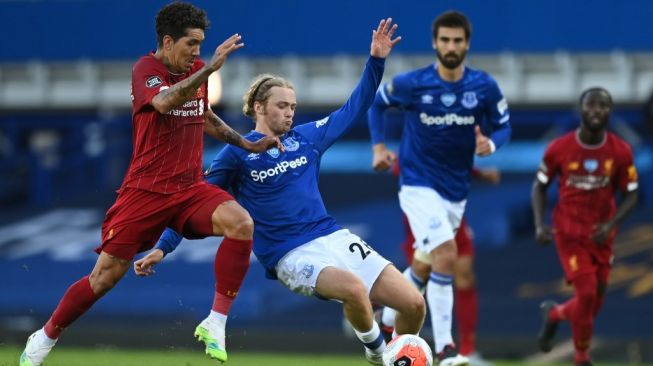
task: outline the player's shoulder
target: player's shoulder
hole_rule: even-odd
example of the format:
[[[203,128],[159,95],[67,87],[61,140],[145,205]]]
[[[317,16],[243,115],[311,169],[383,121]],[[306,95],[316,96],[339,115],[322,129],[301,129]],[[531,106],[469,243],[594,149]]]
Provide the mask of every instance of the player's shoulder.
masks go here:
[[[607,140],[610,145],[616,150],[620,152],[630,153],[631,149],[631,147],[629,143],[614,133],[610,132],[607,132]]]
[[[418,83],[426,78],[431,78],[435,73],[435,68],[433,64],[425,66],[415,69],[407,71],[397,74],[394,78],[395,81],[403,81],[407,83]]]
[[[571,147],[576,145],[576,131],[574,130],[566,133],[558,137],[553,139],[548,145],[547,150],[552,151],[561,150],[565,150]]]
[[[467,66],[465,66],[465,74],[464,76],[467,81],[483,84],[497,85],[497,83],[493,76],[492,76],[487,72],[483,70]]]
[[[165,71],[165,67],[160,61],[155,58],[153,53],[150,53],[139,58],[135,63],[133,67],[133,73],[141,72],[156,71],[158,72]]]

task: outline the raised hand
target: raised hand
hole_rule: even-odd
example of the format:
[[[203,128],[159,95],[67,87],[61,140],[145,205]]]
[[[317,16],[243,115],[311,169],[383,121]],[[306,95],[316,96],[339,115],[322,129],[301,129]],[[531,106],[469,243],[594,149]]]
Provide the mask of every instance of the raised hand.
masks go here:
[[[476,125],[475,128],[476,150],[475,151],[476,155],[481,156],[487,156],[493,153],[492,144],[491,146],[491,141],[487,136],[483,135],[478,125]]]
[[[370,55],[375,57],[386,58],[396,43],[397,44],[401,39],[401,35],[393,39],[392,38],[398,26],[397,24],[392,25],[392,18],[388,18],[381,20],[376,30],[373,30],[373,32]]]
[[[234,34],[217,47],[212,58],[207,66],[212,70],[216,71],[222,67],[225,62],[227,57],[233,52],[243,47],[245,45],[241,41],[241,36],[238,34]]]

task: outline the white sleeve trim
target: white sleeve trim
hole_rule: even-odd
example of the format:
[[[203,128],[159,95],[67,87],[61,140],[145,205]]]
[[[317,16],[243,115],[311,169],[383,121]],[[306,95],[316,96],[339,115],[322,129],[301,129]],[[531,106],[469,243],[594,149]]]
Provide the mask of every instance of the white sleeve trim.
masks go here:
[[[546,184],[549,182],[549,178],[546,174],[541,171],[539,171],[537,172],[537,176],[538,182],[539,180],[542,184]]]
[[[492,139],[489,139],[489,143],[491,152],[491,154],[495,152],[496,150],[496,146]]]
[[[629,182],[627,186],[627,191],[633,191],[637,189],[638,189],[638,182]]]
[[[509,118],[510,120],[510,115],[507,115],[505,116],[499,120],[499,124],[502,124],[508,122]]]
[[[388,85],[386,84],[385,84],[381,86],[379,91],[382,98],[386,105],[390,105],[390,102],[385,92],[385,85]]]

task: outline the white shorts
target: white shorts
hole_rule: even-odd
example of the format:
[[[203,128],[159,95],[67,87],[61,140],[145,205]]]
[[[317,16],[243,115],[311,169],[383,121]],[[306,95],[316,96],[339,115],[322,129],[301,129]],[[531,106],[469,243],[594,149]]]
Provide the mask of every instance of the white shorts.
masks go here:
[[[276,267],[277,277],[282,284],[294,292],[307,296],[315,295],[315,288],[319,274],[325,267],[334,267],[351,272],[361,279],[369,293],[374,283],[381,273],[390,263],[360,238],[345,228],[325,236],[317,238],[294,249],[285,255],[278,263]]]
[[[434,249],[444,243],[455,238],[455,233],[459,228],[464,212],[466,200],[458,202],[452,202],[442,198],[433,188],[418,186],[409,186],[403,185],[399,192],[399,200],[401,208],[407,217],[412,232],[415,238],[414,248],[425,253],[429,253]]]

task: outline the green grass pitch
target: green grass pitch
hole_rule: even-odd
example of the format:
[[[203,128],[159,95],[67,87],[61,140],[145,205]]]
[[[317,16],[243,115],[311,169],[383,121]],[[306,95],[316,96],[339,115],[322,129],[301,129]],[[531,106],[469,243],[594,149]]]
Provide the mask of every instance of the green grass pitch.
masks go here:
[[[203,366],[220,366],[219,362],[210,359],[199,350],[172,350],[168,349],[159,351],[153,350],[97,349],[85,349],[60,347],[54,349],[43,366]],[[304,354],[259,353],[232,352],[226,366],[369,366],[362,353],[358,355],[343,355],[321,354],[312,355]],[[18,366],[18,361],[22,348],[0,344],[0,366]],[[494,366],[511,366],[526,365],[522,361],[495,361]],[[569,363],[555,363],[547,366],[569,366]],[[617,366],[616,364],[596,363],[597,366]]]

